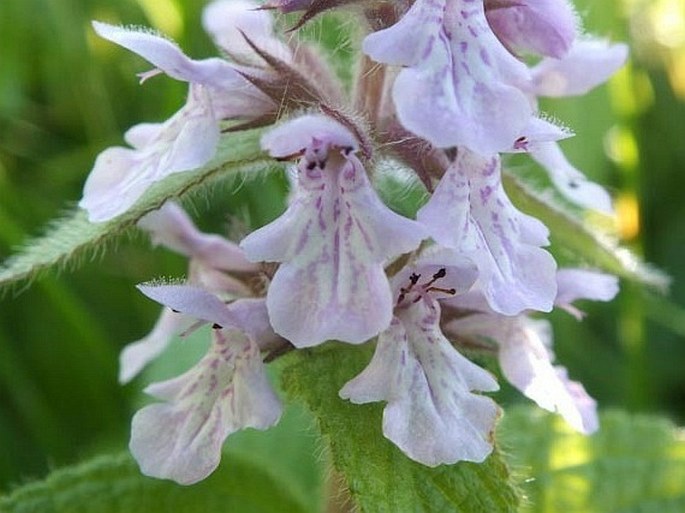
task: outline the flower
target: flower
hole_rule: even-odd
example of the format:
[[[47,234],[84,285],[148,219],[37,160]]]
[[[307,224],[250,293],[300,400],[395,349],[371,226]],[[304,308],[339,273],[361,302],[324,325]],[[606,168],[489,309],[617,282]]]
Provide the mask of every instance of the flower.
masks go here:
[[[404,127],[438,147],[463,146],[476,153],[488,155],[509,149],[529,124],[534,114],[529,102],[522,90],[530,80],[528,68],[505,49],[487,24],[483,3],[463,0],[416,0],[400,21],[394,25],[367,36],[363,44],[364,52],[377,62],[405,66],[396,77],[392,91],[398,118]]]
[[[584,94],[605,81],[625,63],[628,51],[627,46],[622,44],[609,44],[605,41],[587,37],[576,40],[564,57],[559,59],[545,58],[532,68],[532,83],[531,96],[535,98],[540,97],[557,97],[574,96]],[[611,198],[603,187],[590,181],[567,160],[558,144],[552,141],[529,145],[529,155],[546,170],[553,183],[562,195],[577,205],[599,211],[611,215],[613,211]]]
[[[143,473],[155,477],[172,479],[181,484],[192,484],[207,477],[219,464],[223,441],[233,432],[247,427],[266,429],[276,423],[281,415],[282,407],[268,381],[260,352],[279,338],[270,328],[263,299],[240,299],[227,305],[213,295],[199,288],[181,285],[155,286],[142,285],[138,288],[149,297],[175,310],[213,324],[212,344],[207,353],[197,364],[181,376],[147,386],[145,392],[164,402],[147,405],[135,414],[132,421],[130,448]]]
[[[479,298],[481,291],[473,290],[467,294],[448,301],[451,307],[456,306],[478,312],[449,322],[445,325],[446,332],[458,339],[471,338],[483,338],[497,342],[500,366],[504,375],[509,382],[544,409],[559,413],[573,429],[585,434],[590,434],[598,428],[596,402],[587,393],[580,383],[570,380],[564,367],[553,365],[552,338],[551,324],[546,320],[532,319],[526,313],[516,316],[504,316],[491,311]],[[613,276],[581,269],[562,269],[557,274],[559,289],[555,304],[580,318],[580,312],[570,303],[578,299],[611,300],[618,291],[617,279]]]
[[[226,273],[256,273],[258,266],[246,260],[240,248],[232,242],[217,235],[205,234],[199,231],[182,208],[173,202],[166,202],[160,210],[149,213],[139,221],[138,226],[149,233],[154,245],[162,245],[189,258],[189,283],[203,287],[215,293],[231,297],[242,297],[252,295],[250,290],[244,283]],[[167,348],[173,337],[182,331],[189,321],[182,315],[166,308],[160,316],[152,331],[141,339],[126,346],[120,354],[119,382],[126,383],[136,376],[147,364],[156,358]]]
[[[490,374],[461,355],[444,336],[440,328],[440,296],[449,296],[467,291],[477,276],[476,269],[467,261],[463,260],[457,265],[443,266],[438,263],[445,257],[438,254],[437,258],[425,259],[415,267],[397,275],[393,281],[397,301],[391,325],[379,335],[375,352],[369,366],[341,389],[340,396],[357,404],[379,401],[388,401],[383,413],[383,434],[413,460],[432,467],[464,460],[482,462],[491,453],[493,432],[499,409],[492,400],[473,391],[495,391],[499,386]],[[452,255],[447,261],[459,261]]]
[[[483,293],[492,309],[507,315],[514,315],[528,309],[551,311],[557,291],[555,277],[556,265],[552,256],[541,247],[548,245],[548,230],[540,221],[517,210],[507,197],[501,182],[500,160],[497,156],[486,158],[460,147],[454,161],[448,169],[427,204],[419,210],[417,218],[436,242],[472,260],[478,267]]]
[[[395,214],[381,202],[368,180],[365,169],[356,155],[359,143],[347,128],[330,118],[316,114],[297,118],[279,126],[264,136],[262,146],[273,156],[279,158],[301,155],[298,165],[298,187],[293,200],[284,214],[268,225],[248,235],[240,244],[248,258],[254,261],[281,262],[268,289],[267,304],[273,329],[298,347],[312,346],[331,339],[360,344],[387,328],[392,318],[392,296],[384,268],[386,261],[403,253],[415,249],[424,237],[424,231],[418,223]]]
[[[140,55],[155,66],[154,70],[141,74],[143,82],[162,71],[172,78],[190,83],[188,98],[185,106],[164,123],[137,125],[128,131],[125,138],[132,148],[112,147],[100,154],[86,183],[79,206],[87,211],[90,222],[103,222],[119,216],[133,206],[151,185],[172,174],[197,168],[207,163],[215,155],[220,133],[219,121],[226,119],[256,120],[278,110],[277,104],[240,73],[249,72],[259,74],[258,70],[236,66],[223,59],[217,58],[194,60],[187,57],[175,43],[161,36],[148,32],[118,27],[99,22],[93,22],[93,27],[99,35]],[[254,25],[253,17],[269,17],[265,12],[243,17],[245,23]],[[212,34],[220,40],[222,33],[219,26],[212,25]],[[260,31],[260,40],[269,38]],[[208,9],[216,10],[218,5],[212,4]]]

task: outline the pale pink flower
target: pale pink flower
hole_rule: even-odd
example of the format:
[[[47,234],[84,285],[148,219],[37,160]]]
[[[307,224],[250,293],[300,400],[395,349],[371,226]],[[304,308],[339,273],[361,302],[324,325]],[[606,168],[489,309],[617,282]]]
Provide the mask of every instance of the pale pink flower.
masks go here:
[[[424,237],[424,230],[418,223],[395,214],[382,203],[371,186],[364,167],[355,154],[360,145],[350,131],[339,123],[323,116],[310,115],[297,118],[276,128],[264,136],[262,145],[274,157],[286,157],[303,154],[298,163],[298,187],[293,200],[284,214],[268,225],[248,235],[240,244],[248,258],[254,261],[281,262],[268,290],[267,301],[271,322],[275,331],[299,347],[311,346],[332,339],[361,344],[389,326],[392,315],[392,296],[383,265],[392,258],[415,249]]]
[[[482,462],[492,451],[492,437],[499,409],[493,400],[474,392],[498,390],[498,385],[490,374],[461,355],[444,336],[440,328],[440,312],[439,299],[464,292],[471,286],[477,275],[474,265],[450,255],[447,261],[459,263],[445,267],[437,263],[444,259],[444,253],[441,257],[419,263],[416,267],[399,274],[393,280],[397,300],[391,325],[379,335],[375,353],[369,365],[341,389],[340,396],[356,403],[387,401],[383,414],[383,433],[409,457],[421,463],[432,467],[464,460]]]

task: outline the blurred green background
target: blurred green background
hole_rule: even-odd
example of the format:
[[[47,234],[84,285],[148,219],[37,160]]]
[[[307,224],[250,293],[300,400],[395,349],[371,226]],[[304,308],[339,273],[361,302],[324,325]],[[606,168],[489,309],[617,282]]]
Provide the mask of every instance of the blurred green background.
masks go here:
[[[631,62],[610,83],[583,98],[545,103],[543,108],[575,130],[577,137],[563,144],[571,160],[596,181],[608,185],[617,203],[617,229],[624,243],[673,277],[672,292],[668,300],[624,282],[618,300],[608,305],[584,305],[589,317],[580,325],[565,314],[554,314],[557,357],[603,406],[663,413],[682,425],[685,421],[685,312],[685,200],[685,0],[577,0],[586,31],[632,44]],[[5,258],[28,236],[39,234],[42,226],[80,198],[81,187],[97,154],[108,145],[122,144],[122,133],[135,122],[164,120],[181,105],[186,85],[159,77],[139,87],[134,73],[148,69],[142,60],[117,46],[95,38],[89,20],[152,26],[176,39],[191,57],[211,56],[216,52],[200,27],[201,2],[174,0],[4,0],[0,2],[0,257]],[[134,236],[82,263],[77,271],[66,270],[5,294],[0,303],[0,492],[102,450],[125,447],[130,418],[139,400],[144,378],[124,387],[117,385],[117,355],[122,346],[148,333],[159,309],[136,291],[132,285],[159,276],[184,275],[185,261],[167,252],[151,249],[143,238]],[[276,214],[280,206],[264,200],[264,190],[280,190],[282,183],[246,184],[237,194],[217,193],[211,206],[203,200],[195,205],[212,230],[226,225],[222,201],[244,222],[263,224]]]

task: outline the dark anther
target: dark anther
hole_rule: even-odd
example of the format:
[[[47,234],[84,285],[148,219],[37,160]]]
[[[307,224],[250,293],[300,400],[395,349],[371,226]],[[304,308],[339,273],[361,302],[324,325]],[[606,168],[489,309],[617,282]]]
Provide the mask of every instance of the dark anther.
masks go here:
[[[579,187],[579,185],[576,181],[572,180],[567,184],[572,188],[575,189]]]
[[[325,168],[327,161],[328,160],[324,159],[318,162],[319,167],[323,170]]]
[[[347,146],[348,147],[344,147],[343,150],[344,155],[346,156],[353,152],[354,151],[353,147]]]
[[[421,276],[420,274],[412,273],[409,279],[412,285],[416,285]]]
[[[307,163],[306,169],[311,171],[312,170],[316,168],[317,164],[317,162],[315,161],[311,161]]]
[[[213,329],[223,329],[223,327],[217,323],[214,323],[212,326]]]
[[[171,308],[172,312],[176,313],[180,313],[180,311],[175,309]]]
[[[446,268],[440,268],[433,276],[433,280],[436,280],[442,278],[446,276]]]

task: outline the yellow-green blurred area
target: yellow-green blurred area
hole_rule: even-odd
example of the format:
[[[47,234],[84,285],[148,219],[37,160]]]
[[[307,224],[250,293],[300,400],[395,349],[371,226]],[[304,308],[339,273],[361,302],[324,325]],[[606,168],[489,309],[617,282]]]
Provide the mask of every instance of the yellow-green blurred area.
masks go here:
[[[685,424],[685,142],[685,0],[577,0],[577,6],[587,32],[631,44],[631,62],[607,84],[582,98],[545,102],[542,108],[574,130],[577,137],[562,143],[572,162],[594,180],[606,185],[613,194],[618,215],[615,228],[625,244],[674,278],[670,297],[661,297],[624,282],[620,297],[610,305],[582,304],[589,316],[580,324],[565,314],[554,314],[557,357],[603,406],[661,413]],[[216,54],[200,25],[201,0],[1,0],[0,5],[0,257],[7,257],[19,243],[80,198],[81,188],[97,154],[107,146],[122,144],[122,132],[138,122],[164,120],[182,104],[186,85],[159,76],[140,86],[135,74],[150,69],[140,58],[95,36],[89,22],[94,19],[116,23],[151,26],[176,39],[188,55],[199,58]],[[134,284],[161,276],[180,276],[186,272],[183,259],[162,250],[153,250],[142,237],[132,237],[102,251],[73,271],[67,269],[7,293],[0,304],[0,491],[106,448],[124,448],[135,401],[139,401],[142,379],[122,388],[117,383],[117,355],[123,345],[146,334],[159,310],[135,290]],[[231,211],[253,222],[263,224],[278,212],[263,184],[247,185],[231,198]],[[197,201],[197,211],[205,214],[203,227],[219,230],[226,224],[224,198],[218,193],[212,202]],[[500,401],[521,400],[505,391]]]

